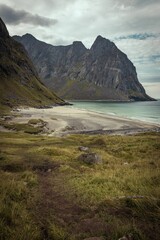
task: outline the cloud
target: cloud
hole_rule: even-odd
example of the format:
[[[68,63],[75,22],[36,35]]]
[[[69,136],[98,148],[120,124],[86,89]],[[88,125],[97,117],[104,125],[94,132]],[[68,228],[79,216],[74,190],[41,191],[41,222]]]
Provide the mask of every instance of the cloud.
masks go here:
[[[159,3],[159,0],[151,0],[153,1],[149,0],[112,0],[117,3],[115,4],[118,6],[123,6],[125,8],[131,7],[132,8],[140,8],[138,9],[142,8],[147,7],[145,6],[149,7]]]
[[[160,63],[160,54],[155,54],[157,55],[152,55],[150,56],[150,60],[156,62]]]
[[[2,18],[5,22],[7,24],[13,25],[17,25],[21,23],[26,24],[28,24],[40,26],[49,26],[54,25],[58,22],[57,21],[56,19],[52,19],[40,16],[36,14],[35,15],[31,13],[24,10],[16,10],[6,5],[2,4],[0,4],[0,14]]]
[[[155,76],[146,74],[148,75],[146,76],[140,80],[142,80],[141,83],[148,85],[146,84],[151,85],[153,84],[154,86],[156,83],[160,84],[160,76]],[[160,95],[160,90],[159,93]]]
[[[118,47],[120,49],[127,54],[129,59],[133,62],[137,70],[138,78],[141,82],[154,82],[152,81],[160,82],[160,46],[159,48],[160,38],[158,37],[156,38],[148,38],[145,40],[139,40],[132,38],[128,39],[116,40],[114,41]]]
[[[146,91],[146,92],[148,95],[153,97],[157,99],[160,99],[160,90],[159,92],[160,86],[160,82],[156,82],[150,83],[146,82],[145,84],[145,82],[141,84],[144,86],[144,87]]]
[[[155,38],[159,36],[159,34],[147,33],[134,33],[136,34],[132,34],[124,36],[120,36],[117,38],[115,39],[117,40],[130,39],[145,40],[149,38]]]

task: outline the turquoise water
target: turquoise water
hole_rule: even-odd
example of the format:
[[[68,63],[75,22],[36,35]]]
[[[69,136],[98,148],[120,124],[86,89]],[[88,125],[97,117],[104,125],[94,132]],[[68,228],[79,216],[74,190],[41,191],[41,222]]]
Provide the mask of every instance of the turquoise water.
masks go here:
[[[74,107],[82,109],[85,109],[102,113],[107,114],[115,115],[129,118],[133,119],[137,119],[143,121],[145,121],[155,123],[160,123],[160,100],[157,101],[145,102],[118,102],[98,101],[71,101],[69,102],[73,104],[73,108]]]

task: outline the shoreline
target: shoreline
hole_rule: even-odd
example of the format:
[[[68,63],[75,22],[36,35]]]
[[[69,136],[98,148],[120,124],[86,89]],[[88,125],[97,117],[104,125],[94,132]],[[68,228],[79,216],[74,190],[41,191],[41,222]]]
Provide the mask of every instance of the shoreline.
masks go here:
[[[28,123],[29,120],[34,119],[42,119],[46,124],[42,135],[53,136],[64,136],[70,134],[99,134],[120,135],[124,135],[140,133],[145,132],[160,132],[160,125],[158,124],[150,123],[138,120],[134,120],[129,118],[120,117],[116,115],[105,114],[93,111],[71,107],[65,106],[57,106],[52,108],[45,108],[41,109],[35,108],[20,108],[13,110],[13,113],[18,113],[19,116],[15,117],[8,122],[13,123]]]
[[[75,109],[85,111],[91,112],[103,115],[107,117],[111,117],[115,118],[114,117],[119,119],[130,120],[136,122],[145,123],[143,124],[155,125],[159,127],[160,127],[160,123],[155,123],[154,121],[152,122],[153,121],[148,121],[144,119],[140,119],[135,117],[126,117],[128,116],[119,115],[113,112],[104,113],[104,112],[93,110],[88,110],[84,108],[72,107]],[[74,104],[71,104],[70,107],[74,106]]]
[[[102,114],[115,116],[126,119],[130,119],[134,121],[140,121],[145,123],[154,124],[159,124],[160,126],[160,115],[158,114],[160,105],[160,99],[157,99],[157,103],[155,104],[151,102],[153,101],[145,102],[147,101],[139,102],[126,102],[128,101],[121,102],[123,101],[119,102],[109,101],[111,102],[101,100],[89,101],[83,102],[87,103],[85,104],[84,105],[82,100],[77,100],[71,101],[71,105],[72,104],[79,109],[88,109],[89,111],[93,111],[98,113],[102,113]],[[149,106],[154,108],[152,109],[157,108],[153,112],[149,110]],[[99,103],[100,101],[99,108],[96,107],[98,107],[97,103]],[[131,110],[129,109],[133,109],[133,113],[129,111]],[[102,103],[106,103],[106,109],[104,108],[105,104]],[[90,102],[95,102],[91,105]],[[120,109],[119,111],[119,107],[120,105]]]

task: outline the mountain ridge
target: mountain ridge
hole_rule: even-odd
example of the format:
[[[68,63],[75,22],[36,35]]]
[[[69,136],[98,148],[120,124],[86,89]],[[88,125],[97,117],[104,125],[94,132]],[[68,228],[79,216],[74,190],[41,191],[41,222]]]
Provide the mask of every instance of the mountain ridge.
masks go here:
[[[41,82],[39,77],[23,45],[19,43],[10,37],[7,29],[2,19],[0,17],[0,108],[2,109],[9,108],[21,105],[24,106],[30,106],[39,107],[52,105],[57,104],[61,104],[65,102],[52,92],[46,88],[46,86]]]
[[[81,41],[76,41],[69,45],[65,46],[54,46],[38,40],[30,34],[28,34],[21,37],[19,36],[12,37],[23,44],[33,62],[45,85],[50,88],[55,90],[60,97],[71,100],[74,99],[87,100],[111,100],[134,101],[138,101],[155,100],[147,95],[143,87],[138,80],[135,66],[133,64],[128,58],[126,54],[119,50],[115,44],[99,35],[95,40],[90,49],[86,48]]]

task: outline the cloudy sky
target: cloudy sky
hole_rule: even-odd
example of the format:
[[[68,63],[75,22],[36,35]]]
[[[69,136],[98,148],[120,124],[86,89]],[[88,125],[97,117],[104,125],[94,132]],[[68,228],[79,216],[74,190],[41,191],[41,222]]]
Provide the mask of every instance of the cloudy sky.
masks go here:
[[[20,0],[0,0],[0,15],[5,22],[10,33],[10,35],[22,35],[26,33],[30,33],[39,39],[54,45],[65,45],[70,44],[76,40],[81,40],[86,47],[90,48],[97,36],[100,35],[114,41],[118,48],[125,52],[136,67],[139,80],[145,88],[148,94],[154,97],[160,98],[160,0],[33,0],[24,1]]]

